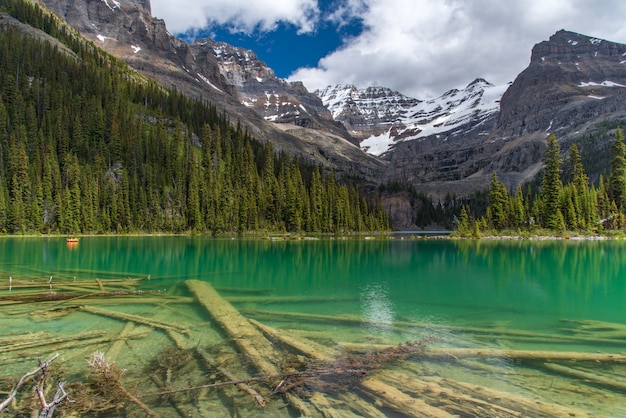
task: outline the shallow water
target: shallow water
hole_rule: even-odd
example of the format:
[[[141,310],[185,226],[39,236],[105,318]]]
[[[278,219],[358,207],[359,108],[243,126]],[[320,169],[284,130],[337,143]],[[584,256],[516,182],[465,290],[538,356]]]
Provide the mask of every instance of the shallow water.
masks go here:
[[[96,307],[189,325],[201,343],[217,354],[220,350],[234,372],[255,374],[254,367],[237,357],[224,334],[183,283],[190,279],[208,282],[245,316],[335,349],[345,344],[394,344],[434,337],[431,346],[614,353],[626,352],[626,243],[618,241],[517,241],[497,242],[450,240],[338,240],[282,241],[213,239],[201,237],[83,237],[75,248],[69,248],[61,238],[0,238],[0,296],[7,294],[8,277],[16,281],[60,282],[101,278],[107,290],[106,280],[150,275],[150,280],[141,282],[140,288],[149,293],[124,300],[112,298]],[[547,371],[540,365],[507,359],[483,360],[480,366],[449,361],[424,362],[414,359],[390,367],[425,378],[446,378],[482,385],[489,388],[578,409],[595,416],[626,416],[626,392]],[[36,313],[44,304],[0,305],[0,325],[5,336],[44,331],[61,337],[88,331],[105,331],[113,341],[128,321],[74,309],[52,318]],[[140,325],[135,328],[144,333],[123,342],[115,361],[129,370],[124,378],[141,393],[159,389],[153,378],[148,383],[146,370],[155,370],[153,359],[173,343],[167,333]],[[62,352],[58,363],[69,370],[67,375],[77,380],[86,374],[85,360],[95,349],[107,352],[112,341],[63,350],[52,346],[1,354],[0,375],[18,375],[33,368],[33,358]],[[271,413],[258,409],[232,388],[229,402],[209,391],[198,398],[178,400],[192,415],[209,410],[217,416],[263,416]],[[626,381],[626,370],[622,364],[579,364],[586,371]],[[171,386],[208,384],[215,378],[210,371],[202,371],[179,371],[180,381],[173,380]],[[579,320],[617,324],[617,334],[603,323],[591,333],[581,330]],[[182,416],[181,412],[153,399],[146,401],[163,415]],[[74,301],[47,303],[44,310],[58,312],[58,308],[80,305]],[[280,399],[272,402],[282,414],[297,416],[296,411],[278,407]],[[325,320],[322,316],[351,318],[347,321]],[[381,406],[384,415],[403,413]],[[142,303],[141,298],[162,298],[160,302]],[[542,334],[524,337],[505,333],[512,330],[520,334]],[[584,335],[577,340],[562,338],[575,335]],[[182,297],[174,302],[166,297]]]

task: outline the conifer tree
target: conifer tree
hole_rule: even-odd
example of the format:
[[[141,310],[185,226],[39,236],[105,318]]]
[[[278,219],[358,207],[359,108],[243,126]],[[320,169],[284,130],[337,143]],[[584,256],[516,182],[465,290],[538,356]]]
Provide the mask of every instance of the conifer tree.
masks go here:
[[[544,174],[541,187],[541,196],[543,204],[542,217],[544,226],[549,229],[556,231],[562,231],[565,227],[564,219],[561,209],[560,199],[562,188],[562,182],[560,178],[561,172],[561,162],[560,147],[554,134],[550,134],[547,141],[547,148],[544,157]]]
[[[489,196],[491,218],[490,218],[494,228],[498,229],[502,229],[508,226],[508,204],[509,200],[508,193],[505,186],[498,179],[496,172],[494,172],[492,176],[491,185]]]
[[[611,170],[609,178],[609,187],[608,191],[609,197],[613,200],[620,211],[626,210],[626,144],[624,144],[624,136],[621,129],[618,127],[615,133],[615,138],[611,147],[612,158],[611,161]]]

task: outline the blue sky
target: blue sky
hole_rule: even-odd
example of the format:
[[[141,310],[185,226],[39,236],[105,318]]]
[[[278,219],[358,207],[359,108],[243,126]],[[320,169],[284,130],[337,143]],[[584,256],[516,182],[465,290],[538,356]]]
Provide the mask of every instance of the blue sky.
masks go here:
[[[188,41],[196,39],[209,37],[217,41],[253,50],[261,60],[270,66],[278,77],[286,78],[299,68],[316,66],[319,60],[336,50],[348,39],[359,35],[363,29],[362,20],[356,17],[340,25],[327,19],[320,19],[313,30],[302,33],[297,26],[289,22],[279,21],[273,30],[269,31],[255,28],[250,32],[234,31],[227,25],[215,25],[200,29],[193,29],[183,33],[178,33],[177,36]],[[330,3],[331,2],[327,1],[319,4]]]
[[[209,37],[253,50],[280,77],[293,81],[302,81],[310,91],[332,84],[353,84],[360,88],[375,85],[388,87],[421,100],[438,96],[451,88],[463,88],[479,76],[495,84],[507,84],[528,65],[533,45],[547,39],[558,30],[563,29],[626,44],[626,1],[620,0],[437,0],[151,0],[152,15],[165,20],[169,31],[182,37]]]

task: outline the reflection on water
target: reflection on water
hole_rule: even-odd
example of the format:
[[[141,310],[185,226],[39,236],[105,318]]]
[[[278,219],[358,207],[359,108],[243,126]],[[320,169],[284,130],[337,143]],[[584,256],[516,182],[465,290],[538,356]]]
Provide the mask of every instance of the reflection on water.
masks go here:
[[[375,284],[366,284],[361,292],[362,316],[365,321],[366,326],[372,331],[383,329],[391,329],[395,318],[392,300],[386,287],[385,283],[377,283]]]
[[[0,238],[0,297],[8,292],[9,276],[16,280],[79,280],[150,276],[151,280],[142,284],[142,290],[166,290],[167,299],[119,301],[114,298],[95,306],[160,320],[187,324],[201,336],[206,349],[222,350],[229,342],[190,295],[184,281],[192,279],[208,282],[245,315],[296,336],[314,341],[330,349],[339,349],[346,344],[393,344],[430,337],[437,337],[439,347],[596,352],[621,352],[626,344],[626,242],[507,241],[503,242],[449,240],[369,240],[271,241],[219,239],[195,237],[82,237],[79,246],[69,249],[63,238]],[[620,416],[626,401],[623,392],[584,384],[579,380],[554,376],[535,364],[520,363],[508,358],[485,361],[413,363],[404,366],[420,375],[436,375],[496,388],[529,397],[544,397],[549,401],[571,404],[601,416]],[[0,325],[7,336],[41,332],[64,336],[88,331],[114,333],[115,337],[125,328],[125,321],[80,310],[80,303],[59,301],[52,305],[19,307],[0,304]],[[119,366],[129,368],[133,379],[140,380],[159,350],[173,344],[166,331],[138,327],[143,336],[127,340],[119,352]],[[30,369],[29,356],[48,356],[44,347],[23,357],[5,353],[0,368]],[[589,373],[609,373],[616,380],[625,380],[623,367],[616,365],[573,365]],[[90,346],[68,354],[68,363],[85,365],[83,360],[94,348]],[[199,370],[202,374],[185,377],[199,384],[212,371]],[[232,347],[222,361],[236,365]],[[97,349],[108,350],[108,343],[99,343]]]

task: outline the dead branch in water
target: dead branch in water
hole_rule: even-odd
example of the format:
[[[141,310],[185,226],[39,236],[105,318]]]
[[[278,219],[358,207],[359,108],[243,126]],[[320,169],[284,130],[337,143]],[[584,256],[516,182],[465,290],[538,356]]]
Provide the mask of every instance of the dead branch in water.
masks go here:
[[[36,369],[23,375],[19,380],[7,399],[0,404],[0,413],[6,409],[15,399],[20,389],[29,378],[38,374],[42,374],[34,390],[41,405],[41,408],[38,414],[38,418],[51,418],[57,406],[67,400],[72,402],[69,398],[69,394],[64,390],[65,382],[59,382],[57,385],[57,390],[52,401],[48,402],[45,397],[44,391],[44,387],[47,376],[50,363],[60,356],[58,353],[46,361],[39,360],[39,367]]]
[[[59,357],[58,353],[49,359],[43,362],[42,363],[40,359],[40,364],[38,368],[32,371],[25,374],[21,377],[11,393],[7,399],[0,404],[0,412],[2,412],[15,398],[18,392],[25,382],[31,377],[45,370],[49,367],[50,363]]]
[[[129,392],[123,385],[120,380],[125,371],[118,368],[114,362],[107,361],[102,352],[94,352],[90,360],[88,360],[88,364],[92,369],[94,381],[100,392],[108,397],[117,399],[126,398],[142,409],[151,417],[158,418],[157,414],[153,412],[150,408]]]
[[[380,351],[361,355],[348,354],[332,361],[308,361],[299,365],[303,370],[227,381],[204,385],[140,394],[137,398],[166,395],[203,389],[244,384],[256,382],[282,380],[274,389],[273,394],[285,393],[291,390],[304,385],[311,386],[319,386],[319,379],[330,378],[333,386],[345,388],[346,381],[362,378],[379,369],[386,363],[403,360],[422,352],[427,341],[409,342],[392,347],[388,347]]]

